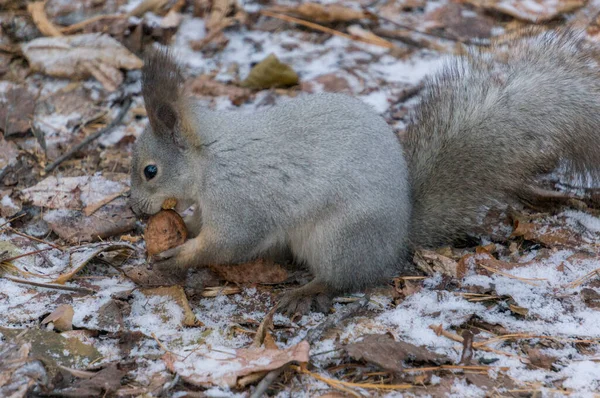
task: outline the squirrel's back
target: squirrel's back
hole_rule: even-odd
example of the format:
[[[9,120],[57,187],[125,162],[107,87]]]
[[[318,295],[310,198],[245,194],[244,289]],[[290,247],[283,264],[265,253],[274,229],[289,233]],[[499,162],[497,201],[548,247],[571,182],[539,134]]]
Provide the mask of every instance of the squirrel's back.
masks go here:
[[[410,170],[413,211],[410,240],[414,246],[429,246],[447,243],[472,227],[485,209],[498,201],[527,196],[533,192],[533,179],[538,173],[551,171],[560,159],[567,160],[572,172],[588,171],[596,174],[600,166],[600,76],[598,67],[581,32],[567,31],[547,32],[535,37],[508,43],[504,63],[497,63],[493,58],[498,52],[474,53],[450,61],[440,73],[427,81],[424,96],[407,131],[405,150]]]

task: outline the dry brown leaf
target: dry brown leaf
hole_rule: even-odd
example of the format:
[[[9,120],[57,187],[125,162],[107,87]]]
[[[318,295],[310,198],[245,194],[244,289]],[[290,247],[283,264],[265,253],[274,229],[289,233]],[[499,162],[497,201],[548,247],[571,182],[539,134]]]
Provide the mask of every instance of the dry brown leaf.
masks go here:
[[[22,204],[20,200],[15,198],[11,198],[11,194],[13,193],[13,190],[0,190],[0,217],[3,217],[7,219],[14,217],[16,214],[22,210]],[[0,170],[2,169],[0,166]]]
[[[544,369],[551,370],[553,365],[557,360],[557,358],[546,354],[542,353],[540,349],[536,348],[526,348],[525,351],[530,361],[531,362],[527,365],[532,368],[539,368]]]
[[[368,18],[363,10],[357,10],[337,4],[329,4],[325,5],[316,3],[306,2],[302,2],[298,7],[289,7],[282,8],[283,11],[290,12],[302,18],[309,19],[321,23],[348,22]]]
[[[103,175],[85,176],[77,177],[63,177],[59,178],[51,176],[43,180],[34,186],[23,190],[22,193],[23,199],[31,201],[36,206],[54,209],[69,209],[76,210],[87,209],[85,213],[90,215],[99,208],[114,200],[129,190],[127,181],[129,177],[125,174],[117,173],[106,173]]]
[[[303,81],[300,85],[301,90],[311,93],[325,91],[325,92],[342,93],[353,94],[352,88],[348,80],[344,76],[342,71],[321,75],[308,81]]]
[[[386,370],[398,373],[403,370],[403,361],[416,362],[420,363],[425,362],[438,364],[451,363],[450,359],[445,356],[431,352],[425,348],[401,341],[395,341],[390,335],[366,335],[360,342],[352,343],[344,346],[344,350],[353,358],[357,360],[362,360],[376,364]]]
[[[69,36],[45,38],[39,38],[23,44],[21,48],[30,65],[33,70],[52,76],[75,79],[85,79],[93,75],[101,76],[101,83],[107,84],[106,89],[111,90],[114,86],[123,77],[117,78],[117,74],[121,74],[120,69],[140,69],[143,63],[139,58],[124,47],[118,41],[107,35],[95,34],[81,34]]]
[[[54,283],[63,284],[69,280],[95,257],[102,252],[107,252],[124,249],[135,250],[133,246],[123,243],[114,243],[110,242],[108,243],[98,243],[85,246],[75,247],[71,250],[70,257],[69,268],[63,271],[61,275],[52,282]]]
[[[427,274],[432,275],[436,273],[441,273],[457,279],[457,267],[458,265],[456,261],[448,257],[442,255],[430,250],[420,249],[415,252],[414,261],[417,267]]]
[[[71,243],[92,242],[119,235],[126,233],[134,229],[136,224],[136,217],[131,209],[128,201],[121,197],[108,204],[103,206],[91,216],[87,217],[82,211],[63,209],[51,210],[44,214],[43,219],[54,232],[62,239]]]
[[[588,0],[529,0],[525,1],[521,0],[462,0],[473,5],[505,14],[521,20],[537,23],[540,23],[552,20],[563,14],[572,12],[584,6]]]
[[[166,7],[171,0],[144,0],[130,12],[129,11],[129,16],[142,17],[147,12],[152,12],[156,14],[162,14],[162,12]]]
[[[72,322],[74,314],[74,311],[72,306],[68,304],[63,304],[58,307],[42,321],[44,325],[48,323],[53,322],[55,329],[62,332],[72,330]]]
[[[212,351],[207,347],[202,347],[183,359],[171,353],[163,355],[163,360],[170,371],[178,374],[188,383],[200,386],[213,386],[211,385],[234,387],[240,377],[254,373],[268,371],[279,368],[291,362],[307,363],[309,359],[309,345],[305,340],[287,349],[258,349],[216,350]]]
[[[479,38],[490,38],[495,27],[499,25],[497,19],[484,14],[483,12],[471,10],[464,5],[454,2],[450,2],[440,7],[436,7],[426,15],[426,21],[427,31],[431,31],[435,29],[443,29],[446,34],[458,40],[467,40]]]
[[[273,317],[276,310],[276,306],[266,315],[257,330],[252,344],[252,348],[258,348],[265,344],[265,347],[268,348],[277,349],[277,346],[270,346],[273,339],[270,335],[269,330],[273,330]],[[270,340],[267,338],[270,337]]]
[[[564,225],[553,225],[554,223],[549,222],[545,224],[537,222],[528,222],[515,219],[514,224],[513,237],[523,237],[524,239],[540,243],[548,247],[579,247],[582,242],[581,235],[571,229],[566,228]]]
[[[17,159],[19,152],[17,146],[13,142],[4,140],[1,136],[0,138],[0,170],[1,170],[8,166],[13,166],[17,163]]]
[[[281,265],[261,259],[237,265],[212,265],[211,268],[224,279],[229,282],[240,284],[249,284],[253,283],[272,284],[281,283],[288,279],[288,273]]]
[[[31,90],[24,86],[15,84],[8,82],[3,82],[5,85],[3,90],[0,94],[0,130],[5,137],[15,134],[27,132],[30,129],[35,109],[36,100],[36,96]],[[5,145],[4,140],[0,138],[0,166],[2,163],[2,159],[6,156],[3,150]],[[16,147],[12,143],[8,146]]]
[[[63,36],[59,29],[49,20],[47,15],[45,11],[45,1],[38,2],[32,2],[27,5],[27,9],[37,27],[43,35],[56,37],[59,36]]]
[[[214,96],[227,96],[234,105],[238,106],[246,102],[251,97],[252,93],[251,89],[226,84],[216,81],[210,75],[200,75],[189,82],[189,86],[192,93],[196,95],[216,97]]]
[[[598,293],[595,289],[587,288],[582,288],[581,293],[584,303],[590,308],[596,309],[600,309],[600,293]]]
[[[266,89],[278,87],[288,87],[298,84],[299,80],[297,73],[288,65],[281,63],[277,57],[273,54],[271,54],[259,63],[254,66],[245,80],[241,82],[241,86],[253,89]]]
[[[147,296],[166,296],[171,298],[181,307],[184,312],[184,318],[182,322],[182,326],[187,326],[191,327],[198,326],[203,326],[201,322],[197,320],[190,306],[182,286],[170,286],[168,287],[162,287],[147,289],[141,289],[141,292]]]

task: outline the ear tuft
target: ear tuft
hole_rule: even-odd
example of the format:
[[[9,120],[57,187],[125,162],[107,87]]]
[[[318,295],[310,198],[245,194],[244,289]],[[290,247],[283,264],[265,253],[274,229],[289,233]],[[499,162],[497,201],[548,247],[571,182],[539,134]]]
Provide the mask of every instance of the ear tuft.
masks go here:
[[[170,104],[166,103],[158,104],[158,109],[156,109],[155,116],[158,121],[164,125],[168,130],[172,132],[177,126],[177,122],[178,118],[175,109]]]
[[[179,147],[196,147],[200,145],[200,139],[195,129],[195,121],[192,108],[185,93],[184,79],[181,67],[177,64],[169,51],[152,49],[146,56],[144,65],[142,69],[142,92],[147,112],[153,133],[168,137]]]

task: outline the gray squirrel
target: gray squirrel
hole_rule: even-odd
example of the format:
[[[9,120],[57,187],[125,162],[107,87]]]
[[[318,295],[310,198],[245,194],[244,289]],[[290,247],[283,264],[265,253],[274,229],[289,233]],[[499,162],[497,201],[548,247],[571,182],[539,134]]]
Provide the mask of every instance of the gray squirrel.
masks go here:
[[[289,313],[305,312],[313,308],[326,311],[333,295],[361,290],[390,280],[394,275],[413,272],[409,255],[416,247],[434,247],[451,242],[468,232],[487,208],[498,202],[533,199],[539,192],[533,177],[553,169],[560,160],[570,163],[572,172],[597,170],[600,163],[600,74],[581,33],[569,30],[548,32],[509,43],[506,64],[497,64],[490,53],[475,52],[449,61],[438,75],[426,81],[423,99],[415,111],[403,145],[382,117],[361,101],[341,94],[319,94],[295,98],[266,110],[252,113],[212,111],[202,108],[187,95],[182,71],[167,51],[155,51],[145,60],[142,88],[150,126],[136,141],[132,160],[131,205],[136,214],[157,214],[165,198],[177,198],[179,210],[195,205],[194,213],[185,221],[192,237],[185,244],[158,255],[158,271],[179,275],[189,267],[220,263],[240,263],[269,253],[288,250],[313,273],[313,281],[282,296],[278,308]]]

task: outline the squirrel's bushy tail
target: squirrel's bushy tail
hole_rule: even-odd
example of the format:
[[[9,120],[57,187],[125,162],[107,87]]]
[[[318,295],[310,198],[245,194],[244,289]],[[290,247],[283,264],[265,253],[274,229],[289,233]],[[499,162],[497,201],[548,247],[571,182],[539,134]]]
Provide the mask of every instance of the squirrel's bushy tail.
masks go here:
[[[535,37],[508,43],[503,64],[492,60],[499,52],[470,54],[450,62],[440,74],[427,82],[424,96],[407,131],[405,149],[411,174],[413,213],[410,238],[414,246],[432,246],[446,243],[466,232],[476,224],[484,209],[500,201],[524,196],[531,192],[534,177],[540,173],[551,171],[560,159],[565,159],[573,173],[585,171],[598,175],[600,168],[600,71],[582,34],[575,30],[545,32]]]

